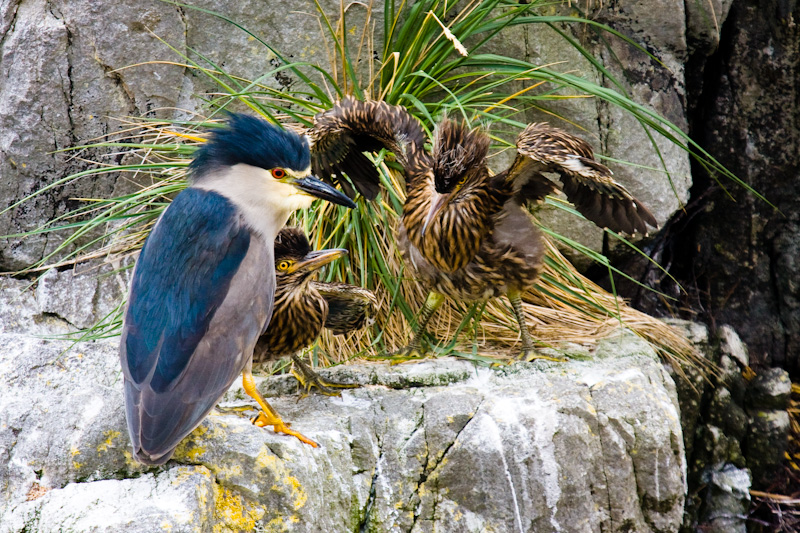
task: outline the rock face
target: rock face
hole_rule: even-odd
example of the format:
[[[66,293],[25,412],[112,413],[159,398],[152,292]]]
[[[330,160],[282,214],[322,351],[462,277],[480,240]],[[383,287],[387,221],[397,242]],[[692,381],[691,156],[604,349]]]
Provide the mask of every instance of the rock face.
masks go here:
[[[293,426],[321,444],[318,450],[250,424],[241,389],[233,388],[220,408],[180,445],[174,459],[161,468],[148,469],[132,461],[126,430],[116,343],[112,341],[81,344],[62,355],[66,342],[40,340],[13,333],[0,334],[0,474],[0,528],[1,532],[92,531],[358,531],[676,531],[681,523],[686,482],[682,438],[674,386],[647,344],[623,332],[599,345],[595,361],[522,364],[492,370],[456,360],[439,360],[395,367],[379,364],[339,367],[327,377],[364,384],[363,388],[345,391],[341,399],[315,396],[301,400],[283,395],[294,387],[289,376],[262,379],[260,386],[277,409]]]
[[[190,2],[197,10],[155,0],[124,0],[107,4],[89,0],[13,0],[0,4],[0,160],[0,206],[8,206],[45,185],[88,168],[87,158],[114,163],[128,162],[121,154],[107,155],[95,148],[74,159],[59,150],[90,142],[124,127],[120,119],[133,116],[195,119],[194,113],[206,109],[205,100],[216,98],[219,88],[197,70],[183,67],[188,57],[207,68],[212,63],[229,73],[282,89],[298,87],[300,82],[289,70],[277,70],[284,62],[257,40],[263,39],[284,55],[284,60],[309,62],[330,68],[329,49],[312,4],[302,8],[287,0],[272,1],[266,10],[262,1],[200,0]],[[662,223],[686,200],[691,179],[688,158],[683,152],[660,142],[665,164],[672,174],[674,189],[657,169],[662,165],[643,129],[634,120],[591,98],[565,104],[555,101],[550,108],[588,129],[573,131],[586,137],[600,154],[641,165],[636,167],[612,164],[618,178],[644,201]],[[644,54],[631,56],[631,47],[611,38],[613,53],[601,54],[606,43],[583,43],[597,52],[637,101],[674,121],[680,128],[686,123],[682,103],[682,59],[686,54],[683,21],[667,28],[660,19],[642,18],[641,14],[683,9],[683,3],[667,0],[656,10],[640,2],[632,12],[610,8],[601,11],[601,18],[637,41],[641,35],[650,35],[646,46],[658,49],[665,66],[655,65]],[[77,205],[71,197],[106,197],[126,193],[136,185],[115,175],[83,180],[49,191],[0,218],[0,236],[32,229]],[[612,86],[581,55],[544,24],[511,28],[492,45],[499,52],[545,64],[569,61],[555,70],[572,72],[603,85]],[[0,244],[0,271],[18,270],[36,261],[62,241],[56,234],[45,234],[23,239],[14,238]],[[558,210],[544,215],[557,230],[600,250],[602,231]],[[366,9],[357,3],[347,10],[347,27],[354,30],[351,44],[359,43]],[[372,37],[372,50],[382,49],[383,14],[377,6],[371,15],[376,32]],[[358,60],[366,75],[381,68],[368,50]],[[335,25],[339,15],[339,0],[326,0],[319,3]],[[251,30],[253,36],[202,10],[216,11]],[[555,120],[562,127],[573,128],[569,122],[533,112],[528,120]],[[585,39],[585,27],[563,26],[576,39]],[[615,55],[628,59],[630,72],[618,70]]]
[[[800,144],[800,109],[796,96],[800,89],[800,6],[795,2],[738,0],[734,2],[686,2],[690,17],[690,56],[686,67],[691,134],[698,143],[752,188],[765,197],[766,201],[723,180],[724,190],[717,183],[718,176],[709,176],[695,167],[692,200],[685,216],[677,218],[664,239],[665,256],[656,258],[663,265],[672,265],[670,272],[692,295],[689,304],[707,324],[731,324],[749,347],[754,369],[778,366],[788,370],[796,382],[800,373],[800,302],[800,248],[800,160],[797,155]],[[672,293],[669,281],[660,285],[661,290]],[[650,312],[663,312],[663,307],[653,307]],[[699,24],[705,18],[705,28]]]
[[[740,1],[734,3],[729,16],[729,22],[717,59],[720,69],[707,79],[702,98],[709,103],[704,120],[703,139],[709,149],[720,154],[721,160],[747,183],[767,197],[781,212],[740,190],[733,192],[737,202],[723,201],[724,193],[716,191],[687,245],[698,251],[690,260],[712,297],[709,306],[717,310],[716,321],[730,324],[739,331],[750,348],[754,363],[767,366],[781,366],[796,376],[800,375],[800,277],[800,218],[797,213],[800,206],[800,162],[797,157],[800,140],[800,108],[795,97],[800,89],[800,28],[797,24],[800,8],[796,3]],[[732,291],[734,284],[742,289]]]
[[[48,184],[89,167],[86,158],[109,163],[130,163],[119,154],[107,155],[108,150],[90,149],[79,160],[57,150],[95,142],[103,136],[120,130],[128,117],[189,118],[204,107],[202,99],[219,90],[201,73],[178,65],[186,63],[189,55],[207,69],[209,65],[201,56],[238,75],[284,89],[296,81],[284,72],[271,72],[282,63],[249,35],[214,15],[156,0],[130,0],[108,3],[85,0],[13,0],[0,4],[0,205],[3,209]],[[259,1],[219,0],[197,1],[195,7],[227,14],[288,55],[287,59],[327,63],[327,51],[318,37],[316,18],[298,9],[294,2],[273,0],[267,8]],[[54,189],[0,217],[0,236],[31,230],[78,205],[70,198],[94,198],[121,195],[136,187],[127,177],[101,176]],[[7,240],[0,247],[0,271],[17,270],[34,263],[62,240],[52,233]],[[339,2],[321,1],[326,13],[337,13]],[[355,25],[363,16],[363,10],[351,9],[349,19]],[[375,22],[382,27],[380,15]]]
[[[686,449],[689,487],[681,532],[705,531],[722,532],[746,532],[750,510],[750,488],[768,488],[774,480],[776,469],[784,459],[790,428],[790,419],[787,410],[791,388],[787,372],[781,369],[773,368],[755,374],[751,368],[748,350],[731,326],[721,326],[715,336],[709,336],[707,330],[698,324],[684,321],[671,321],[674,326],[683,327],[691,340],[716,368],[715,375],[704,377],[688,368],[689,380],[676,380]]]

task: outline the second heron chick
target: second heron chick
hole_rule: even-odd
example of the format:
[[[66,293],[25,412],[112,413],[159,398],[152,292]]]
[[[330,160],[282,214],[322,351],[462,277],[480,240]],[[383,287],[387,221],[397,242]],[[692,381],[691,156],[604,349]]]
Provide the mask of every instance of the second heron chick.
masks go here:
[[[313,387],[317,387],[320,392],[327,395],[338,395],[337,388],[352,388],[358,386],[328,382],[324,380],[297,356],[301,350],[311,345],[319,336],[324,328],[330,329],[334,334],[340,335],[373,324],[377,311],[377,300],[370,290],[343,283],[325,283],[314,280],[315,275],[321,267],[346,254],[348,250],[340,249],[312,250],[305,233],[299,228],[289,227],[281,230],[274,243],[276,280],[275,300],[273,316],[267,331],[260,337],[255,349],[253,359],[255,363],[263,363],[287,356],[291,357],[294,364],[293,373],[307,393]]]

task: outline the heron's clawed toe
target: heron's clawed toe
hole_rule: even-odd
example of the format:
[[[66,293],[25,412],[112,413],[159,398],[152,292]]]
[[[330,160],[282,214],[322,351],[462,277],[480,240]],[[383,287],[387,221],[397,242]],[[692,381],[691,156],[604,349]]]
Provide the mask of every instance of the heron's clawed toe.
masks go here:
[[[298,432],[290,429],[290,424],[285,423],[282,419],[273,417],[263,411],[251,420],[253,424],[259,427],[273,426],[273,432],[293,436],[302,442],[316,448],[320,447],[317,443]]]

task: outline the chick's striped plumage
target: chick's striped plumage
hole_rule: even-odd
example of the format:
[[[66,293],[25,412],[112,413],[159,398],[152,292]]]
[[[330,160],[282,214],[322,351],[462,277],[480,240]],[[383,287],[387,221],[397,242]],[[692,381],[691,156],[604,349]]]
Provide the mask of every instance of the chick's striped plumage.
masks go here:
[[[610,169],[595,160],[593,150],[584,140],[543,122],[528,125],[517,139],[518,155],[510,170],[511,177],[519,181],[527,179],[544,180],[539,172],[554,172],[559,174],[564,191],[568,198],[585,217],[599,226],[631,234],[636,232],[647,233],[647,226],[657,227],[657,221],[647,208],[621,185],[614,180]]]
[[[492,226],[492,218],[496,216],[513,193],[512,188],[503,182],[495,183],[491,178],[485,162],[490,138],[478,130],[471,130],[452,121],[446,120],[437,128],[429,170],[408,177],[407,198],[403,211],[403,226],[407,232],[409,242],[421,251],[426,260],[439,270],[451,273],[465,267],[475,256]],[[426,225],[426,220],[435,207],[434,202],[444,202]]]
[[[328,314],[324,323],[324,327],[336,335],[343,335],[373,325],[376,321],[378,306],[377,300],[373,292],[364,288],[344,283],[334,282],[320,282],[312,281],[310,286],[319,292],[328,304]]]
[[[382,102],[361,102],[348,98],[316,117],[313,131],[312,159],[323,178],[330,178],[335,173],[346,173],[360,190],[374,190],[360,183],[371,178],[373,188],[379,184],[377,170],[363,168],[360,151],[374,151],[383,148],[394,151],[406,174],[406,201],[404,205],[399,244],[405,259],[434,292],[462,300],[478,300],[507,293],[522,326],[520,293],[535,283],[545,254],[542,236],[524,208],[527,202],[539,202],[558,187],[541,172],[554,172],[560,175],[566,195],[585,216],[599,225],[623,232],[646,231],[647,225],[656,226],[656,221],[650,212],[623,187],[612,179],[610,170],[595,160],[591,147],[585,141],[545,124],[530,124],[517,139],[517,158],[508,170],[493,176],[486,165],[490,137],[483,132],[446,119],[436,129],[431,153],[426,152],[422,127],[405,109]],[[409,347],[415,349],[426,322],[442,299],[432,294],[424,307],[418,332]],[[526,328],[522,327],[524,352],[532,352],[533,346]]]
[[[275,259],[276,281],[274,311],[269,327],[257,343],[254,354],[254,362],[259,363],[298,353],[316,340],[325,326],[336,334],[344,334],[372,323],[377,312],[377,301],[370,291],[342,283],[324,283],[312,280],[318,268],[327,263],[329,259],[341,255],[344,250],[331,250],[313,251],[303,231],[299,228],[283,228],[275,239]]]
[[[417,158],[427,156],[422,147],[425,140],[424,131],[418,121],[401,108],[376,101],[361,102],[348,95],[331,110],[318,114],[314,120],[314,125],[308,133],[312,141],[312,169],[315,174],[330,182],[340,183],[348,195],[354,196],[354,191],[342,178],[343,173],[347,174],[350,180],[359,192],[370,200],[376,198],[379,188],[379,177],[377,169],[362,152],[377,152],[384,146],[394,153],[401,165],[407,168],[421,165]]]

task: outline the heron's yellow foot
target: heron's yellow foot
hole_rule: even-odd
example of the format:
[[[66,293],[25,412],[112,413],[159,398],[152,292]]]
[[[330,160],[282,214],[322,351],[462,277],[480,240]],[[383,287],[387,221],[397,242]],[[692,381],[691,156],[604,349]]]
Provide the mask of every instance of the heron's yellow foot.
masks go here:
[[[279,417],[274,417],[262,411],[259,415],[252,419],[252,423],[258,427],[273,426],[274,432],[288,435],[296,437],[298,440],[315,448],[320,447],[317,443],[298,432],[293,430]]]
[[[255,399],[261,409],[260,414],[251,420],[253,424],[260,427],[272,426],[275,432],[293,436],[302,442],[316,448],[320,446],[317,443],[301,434],[289,428],[289,424],[286,424],[272,407],[263,397],[256,387],[255,382],[251,370],[251,363],[247,366],[243,372],[243,388],[248,395]]]
[[[312,368],[296,357],[292,357],[293,361],[292,373],[299,383],[303,391],[301,398],[305,397],[310,393],[312,388],[316,387],[321,394],[329,396],[341,396],[341,392],[333,389],[348,389],[361,387],[359,384],[347,384],[328,381],[324,379],[316,372]]]

